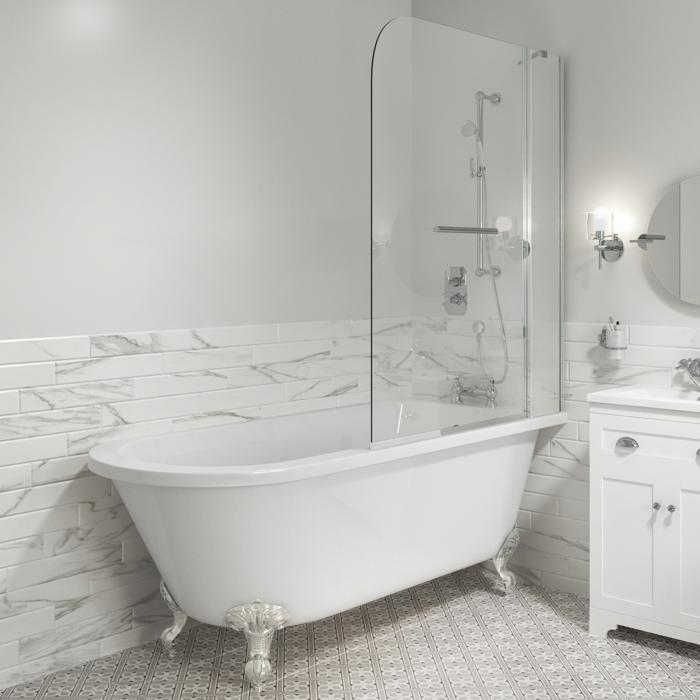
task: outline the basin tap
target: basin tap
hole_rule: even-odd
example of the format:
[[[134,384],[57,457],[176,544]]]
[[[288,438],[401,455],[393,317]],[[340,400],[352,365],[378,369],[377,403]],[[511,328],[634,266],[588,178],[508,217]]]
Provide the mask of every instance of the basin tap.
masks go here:
[[[683,369],[697,389],[700,390],[700,358],[689,358],[687,359],[681,359],[675,369]]]

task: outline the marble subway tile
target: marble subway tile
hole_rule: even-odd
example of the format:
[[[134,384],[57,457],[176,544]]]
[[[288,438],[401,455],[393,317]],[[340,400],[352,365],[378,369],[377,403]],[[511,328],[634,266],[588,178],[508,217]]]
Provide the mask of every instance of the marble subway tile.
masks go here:
[[[8,340],[0,341],[0,365],[11,364],[16,364],[89,357],[89,340],[87,336],[71,336],[69,337],[61,337],[37,339]]]
[[[0,465],[8,465],[63,456],[67,453],[67,440],[65,435],[59,434],[0,442]]]
[[[317,379],[294,383],[286,385],[286,399],[289,401],[296,401],[305,399],[322,398],[328,398],[337,396],[351,392],[357,391],[360,382],[356,376],[347,377],[341,376],[322,379]]]
[[[253,350],[253,362],[249,363],[257,366],[285,362],[298,362],[325,357],[330,357],[331,349],[331,340],[317,340],[315,341],[295,342],[255,346]]]
[[[21,564],[7,569],[7,586],[8,592],[66,577],[85,573],[118,562],[121,556],[121,546],[117,544],[99,548],[79,550],[69,553]]]
[[[550,535],[529,530],[524,530],[520,532],[520,547],[524,549],[531,549],[537,551],[544,551],[568,559],[577,559],[587,561],[589,556],[589,548],[587,542],[587,537],[584,541],[567,538],[558,534]]]
[[[12,414],[20,411],[20,392],[16,390],[13,391],[4,391],[0,392],[0,415]]]
[[[2,669],[19,664],[19,642],[16,640],[0,645],[0,669]]]
[[[38,633],[45,633],[54,628],[54,607],[52,605],[0,619],[0,644],[11,642],[23,637],[32,635]]]
[[[244,422],[262,417],[262,406],[245,407],[215,411],[193,415],[185,416],[173,419],[173,432],[209,427],[228,425],[234,423]]]
[[[78,456],[63,457],[35,462],[30,465],[31,481],[32,485],[39,485],[62,481],[68,481],[88,474],[87,455],[76,455]]]
[[[172,615],[158,591],[154,591],[151,595],[134,607],[133,611],[134,615],[133,622],[135,627],[138,626],[149,625],[155,622],[162,624],[172,619]]]
[[[700,326],[686,327],[650,326],[631,325],[629,340],[632,345],[655,346],[661,346],[674,349],[677,354],[681,349],[700,349]],[[678,359],[685,355],[682,351]],[[687,354],[692,356],[692,352]]]
[[[205,328],[196,329],[194,333],[206,343],[207,347],[218,348],[246,345],[250,346],[277,342],[277,328],[275,324],[263,324],[261,325],[252,325]]]
[[[534,493],[559,497],[563,497],[587,502],[589,494],[588,483],[583,481],[537,474],[529,473],[526,482],[525,490],[530,493]]]
[[[91,527],[96,524],[105,521],[116,521],[121,522],[125,525],[130,522],[126,509],[118,494],[113,492],[110,496],[85,503],[80,503],[80,523],[81,529]]]
[[[546,534],[555,535],[586,542],[589,534],[589,528],[587,522],[551,515],[532,513],[532,529],[536,532]]]
[[[118,401],[133,398],[134,392],[132,378],[70,385],[65,385],[22,390],[20,400],[22,412],[39,411],[85,406],[102,403],[106,401]]]
[[[592,383],[597,382],[626,385],[631,384],[650,384],[660,386],[671,386],[671,369],[666,369],[612,364],[600,365],[578,362],[569,362],[568,378],[572,381],[579,381]]]
[[[163,361],[164,354],[147,354],[143,355],[120,356],[96,358],[78,361],[56,362],[56,384],[64,384],[86,383],[103,380],[116,379],[159,374],[165,371]],[[43,382],[47,384],[51,382]]]
[[[278,342],[282,343],[289,342],[304,341],[320,339],[331,339],[352,336],[352,323],[348,320],[337,320],[335,321],[317,321],[286,323],[279,324],[278,329]]]
[[[31,464],[18,464],[20,465],[4,466],[0,467],[0,492],[9,491],[17,489],[21,489],[30,486],[31,482]]]
[[[172,431],[172,421],[168,419],[143,423],[127,425],[123,424],[91,430],[68,433],[67,438],[67,455],[76,455],[88,453],[90,449],[103,440],[135,438],[139,437],[166,433]]]
[[[55,530],[72,527],[77,527],[79,523],[79,512],[77,504],[30,512],[13,516],[0,517],[0,542],[6,542]]]
[[[241,388],[251,386],[257,386],[274,383],[283,383],[307,378],[309,365],[306,361],[297,363],[275,363],[267,365],[257,365],[226,369],[218,371],[226,378],[227,388]]]
[[[521,500],[521,509],[531,511],[556,515],[559,514],[559,498],[555,496],[538,493],[531,493],[526,490]]]
[[[133,399],[142,399],[173,395],[187,394],[228,388],[229,384],[225,371],[205,370],[201,371],[133,378]]]
[[[139,534],[134,530],[133,534],[129,537],[125,538],[122,543],[122,562],[127,563],[138,562],[146,560],[150,561],[150,555]]]
[[[581,442],[562,439],[552,439],[550,442],[550,456],[555,457],[574,460],[584,465],[589,465],[589,445]]]
[[[27,387],[48,385],[56,382],[56,372],[54,363],[38,363],[36,364],[28,364],[0,365],[0,390],[7,389],[17,389]]]
[[[530,469],[531,473],[570,479],[575,479],[586,482],[589,480],[589,469],[587,464],[570,459],[563,459],[549,456],[535,455],[533,458]]]
[[[118,517],[110,517],[90,523],[81,523],[80,527],[68,528],[43,534],[42,547],[44,556],[51,557],[81,550],[118,546],[123,543],[124,539],[135,536],[136,530],[125,509],[121,507]],[[115,514],[111,510],[102,514],[111,515]],[[81,504],[81,508],[89,508],[88,504]]]
[[[42,558],[43,554],[43,539],[41,535],[30,535],[30,536],[3,542],[0,543],[0,568],[8,567]]]
[[[242,408],[248,406],[259,406],[285,401],[285,391],[284,386],[276,384],[236,389],[230,389],[223,391],[209,392],[202,395],[202,411],[207,412]]]
[[[202,408],[202,401],[201,394],[184,394],[157,398],[105,404],[101,407],[101,422],[103,426],[115,426],[153,421],[200,412]]]
[[[324,410],[337,407],[338,403],[338,397],[335,397],[300,400],[293,402],[286,402],[271,404],[262,407],[262,418],[268,418],[292,414],[302,412]]]
[[[51,508],[58,506],[96,500],[110,493],[110,481],[98,476],[91,476],[67,482],[62,482],[0,493],[0,516],[14,515]]]
[[[42,604],[46,605],[67,599],[87,595],[89,591],[89,580],[87,572],[55,579],[36,585],[10,591],[6,594],[6,603],[10,605],[18,603]]]
[[[83,597],[64,601],[56,604],[56,626],[73,625],[96,615],[135,607],[159,593],[160,576],[156,576],[115,588],[111,588],[87,595]]]
[[[89,593],[96,593],[114,588],[118,588],[147,579],[152,580],[159,575],[153,563],[148,560],[141,559],[135,561],[123,562],[89,573]]]
[[[55,434],[84,429],[101,425],[101,411],[99,406],[87,406],[69,409],[60,409],[35,413],[26,413],[0,417],[0,440],[13,440],[26,437]]]
[[[166,353],[162,355],[162,373],[183,373],[197,371],[227,368],[252,364],[253,354],[253,348],[245,346],[240,347],[220,348],[192,351],[186,351]]]
[[[17,665],[0,671],[0,688],[22,683],[40,676],[81,664],[99,657],[101,650],[99,641],[81,646],[59,650],[54,654]]]
[[[578,500],[566,498],[560,498],[559,510],[558,514],[563,517],[586,521],[587,523],[589,520],[589,504],[588,500]]]
[[[20,661],[25,662],[49,656],[63,650],[83,646],[88,643],[98,641],[101,637],[121,633],[131,628],[131,611],[120,610],[103,614],[69,625],[60,625],[60,619],[57,620],[57,626],[51,631],[21,638],[19,642]]]
[[[146,625],[142,625],[118,634],[103,638],[100,642],[101,648],[101,656],[110,655],[122,650],[148,643],[159,638],[165,624],[163,620],[159,620]]]

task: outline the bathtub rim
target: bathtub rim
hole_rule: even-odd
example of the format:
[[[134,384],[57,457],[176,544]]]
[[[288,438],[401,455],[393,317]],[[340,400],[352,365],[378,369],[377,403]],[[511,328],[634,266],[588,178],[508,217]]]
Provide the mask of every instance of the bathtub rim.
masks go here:
[[[406,442],[372,445],[366,448],[358,448],[314,455],[280,462],[232,466],[211,466],[171,465],[124,455],[122,450],[137,443],[163,437],[170,433],[111,440],[100,443],[89,451],[88,467],[93,473],[117,481],[157,486],[201,488],[259,486],[303,480],[366,467],[395,460],[421,456],[430,453],[467,446],[564,424],[568,420],[565,411],[472,429],[456,431]],[[200,430],[216,430],[216,428],[193,428],[192,432]],[[294,419],[294,413],[287,418]],[[222,431],[229,426],[221,426]]]

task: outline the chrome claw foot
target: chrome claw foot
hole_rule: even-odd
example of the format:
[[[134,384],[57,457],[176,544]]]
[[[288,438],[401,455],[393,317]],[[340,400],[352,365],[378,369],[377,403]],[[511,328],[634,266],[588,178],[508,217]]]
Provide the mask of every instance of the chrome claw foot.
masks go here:
[[[182,630],[187,620],[187,616],[179,607],[175,601],[163,580],[161,580],[160,587],[160,592],[168,607],[173,615],[174,621],[172,625],[165,628],[160,636],[161,641],[166,651],[171,655],[173,654],[175,640]]]
[[[507,567],[510,558],[519,544],[519,534],[517,528],[513,527],[509,534],[507,535],[498,552],[492,559],[494,565],[504,585],[506,593],[516,584],[516,577]]]
[[[286,610],[281,606],[264,603],[258,600],[252,603],[233,607],[226,613],[226,624],[235,631],[244,632],[248,646],[247,661],[245,667],[245,677],[255,690],[259,690],[262,686],[272,675],[272,668],[270,658],[270,651],[275,631],[283,628],[288,618]]]

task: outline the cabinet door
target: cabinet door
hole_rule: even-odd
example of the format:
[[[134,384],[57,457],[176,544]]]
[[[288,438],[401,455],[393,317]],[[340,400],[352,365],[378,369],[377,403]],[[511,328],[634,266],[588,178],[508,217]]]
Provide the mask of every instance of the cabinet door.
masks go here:
[[[600,519],[599,552],[601,567],[599,574],[600,600],[591,602],[597,606],[647,618],[651,617],[655,600],[654,579],[655,540],[653,503],[655,498],[653,485],[651,481],[603,477],[600,482]]]
[[[690,460],[678,468],[678,474],[675,486],[668,500],[675,509],[671,514],[666,506],[664,510],[664,549],[668,548],[669,554],[667,561],[668,570],[664,572],[664,589],[670,616],[669,623],[691,630],[700,631],[700,460]]]

